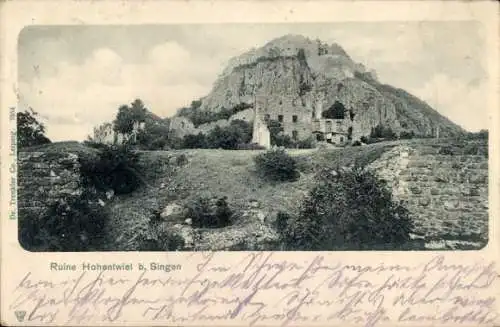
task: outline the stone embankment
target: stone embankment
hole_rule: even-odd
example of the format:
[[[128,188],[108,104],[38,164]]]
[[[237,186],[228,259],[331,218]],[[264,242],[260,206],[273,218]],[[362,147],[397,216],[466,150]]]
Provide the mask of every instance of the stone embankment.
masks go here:
[[[78,160],[78,155],[73,153],[28,152],[19,152],[18,157],[18,217],[24,217],[37,218],[42,216],[49,206],[65,196],[81,194],[82,190],[80,183],[80,164]]]
[[[399,200],[403,201],[415,219],[415,238],[425,238],[427,248],[477,248],[482,246],[487,242],[488,228],[488,166],[487,145],[485,141],[472,141],[463,144],[452,146],[445,143],[400,145],[383,154],[381,158],[371,164],[371,168],[377,171],[378,175],[385,180],[392,189],[394,197]]]

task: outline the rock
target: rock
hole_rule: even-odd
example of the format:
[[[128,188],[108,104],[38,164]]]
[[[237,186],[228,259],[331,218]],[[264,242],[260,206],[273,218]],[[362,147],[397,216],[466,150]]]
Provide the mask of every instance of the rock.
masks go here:
[[[259,208],[260,206],[259,202],[256,200],[251,200],[249,203],[250,208]]]
[[[106,198],[109,200],[113,198],[114,194],[114,190],[108,190],[106,193]]]
[[[195,243],[195,250],[203,251],[232,250],[243,250],[247,251],[258,250],[268,250],[279,241],[279,236],[274,229],[268,226],[253,223],[240,226],[232,226],[221,229],[208,229],[200,230],[200,240]]]
[[[193,219],[189,218],[185,220],[185,223],[189,225],[192,225],[192,220]]]
[[[192,227],[179,224],[175,224],[170,230],[171,233],[178,236],[183,239],[184,245],[184,250],[186,250],[193,249],[195,245],[195,232],[193,228]]]
[[[160,185],[160,189],[166,188],[165,187],[165,183],[161,183]]]
[[[266,218],[266,214],[260,210],[256,212],[255,215],[260,222],[263,223],[264,223]]]
[[[183,211],[183,207],[175,203],[171,203],[164,208],[160,214],[160,216],[162,219],[173,218],[177,218],[182,215]]]
[[[105,202],[101,199],[98,199],[98,204],[103,207],[105,206]]]
[[[352,140],[358,140],[363,136],[368,136],[373,128],[380,124],[390,128],[394,131],[412,131],[417,135],[433,135],[433,131],[439,126],[441,136],[450,136],[463,131],[460,127],[438,113],[427,104],[403,90],[383,84],[378,81],[375,73],[371,72],[361,64],[356,62],[337,44],[327,45],[318,40],[312,40],[299,35],[286,35],[269,42],[260,48],[251,50],[230,60],[227,66],[215,82],[211,92],[201,99],[201,104],[196,110],[208,112],[219,112],[224,108],[232,108],[243,103],[252,104],[262,98],[261,106],[271,118],[277,120],[279,115],[284,115],[284,133],[291,136],[294,131],[300,131],[299,136],[302,140],[312,135],[311,126],[305,123],[316,109],[323,111],[332,107],[336,102],[340,102],[349,112],[344,119],[352,125]],[[228,125],[230,120],[223,119],[196,126],[186,117],[176,116],[171,121],[171,129],[180,137],[187,134],[205,133],[215,127]],[[237,116],[244,120],[253,121],[252,112],[243,110]],[[292,122],[292,115],[298,115],[297,121]]]

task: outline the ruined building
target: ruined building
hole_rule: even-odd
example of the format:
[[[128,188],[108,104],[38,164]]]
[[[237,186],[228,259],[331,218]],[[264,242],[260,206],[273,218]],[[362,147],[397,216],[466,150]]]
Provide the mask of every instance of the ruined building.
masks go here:
[[[92,140],[97,143],[108,144],[123,144],[129,140],[133,142],[137,141],[137,136],[139,132],[145,129],[145,122],[134,122],[133,128],[131,133],[125,134],[114,131],[112,123],[107,122],[99,126],[94,128]]]
[[[317,141],[322,141],[337,145],[344,145],[349,142],[352,134],[352,120],[353,116],[344,106],[341,102],[335,101],[327,110],[323,110],[323,98],[319,98],[314,104],[310,102],[305,104],[305,110],[292,106],[288,106],[284,105],[277,108],[268,106],[268,98],[265,96],[256,96],[254,103],[255,114],[254,129],[254,134],[259,133],[254,138],[254,142],[266,146],[265,143],[260,142],[261,134],[269,133],[266,125],[264,132],[263,123],[272,120],[278,121],[281,125],[282,133],[289,136],[295,141],[307,139],[312,137]],[[285,102],[287,97],[282,97]]]
[[[346,111],[342,103],[337,101],[327,110],[323,112],[322,102],[317,103],[313,114],[314,116],[312,120],[312,133],[317,141],[325,141],[337,145],[344,145],[349,142],[352,134],[352,121],[351,117],[347,117]]]
[[[270,134],[266,121],[263,118],[261,112],[262,109],[265,108],[265,98],[259,98],[255,97],[254,104],[254,117],[253,126],[252,143],[258,144],[268,149],[271,145]]]

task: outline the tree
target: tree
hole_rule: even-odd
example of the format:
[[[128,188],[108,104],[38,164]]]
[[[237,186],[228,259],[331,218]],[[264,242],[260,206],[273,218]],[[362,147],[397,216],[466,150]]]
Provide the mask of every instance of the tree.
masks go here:
[[[144,130],[140,130],[137,135],[137,142],[143,149],[152,150],[161,150],[165,148],[168,143],[169,136],[170,132],[169,126],[169,122],[165,120],[160,121],[147,121]]]
[[[141,99],[135,99],[131,104],[130,110],[131,112],[132,119],[137,122],[144,122],[146,117],[146,108],[144,104]]]
[[[30,109],[23,112],[17,112],[17,144],[18,148],[38,145],[50,143],[52,142],[45,135],[45,127],[42,123],[37,120],[38,114],[32,108],[28,108]]]
[[[133,128],[133,123],[134,123],[130,109],[127,105],[122,105],[118,110],[118,112],[114,121],[113,128],[115,131],[124,134],[128,134],[132,132]]]
[[[212,148],[233,149],[237,149],[239,144],[245,144],[251,142],[252,132],[252,128],[249,123],[243,120],[235,120],[230,122],[229,126],[222,127],[218,126],[211,130],[207,136],[207,143],[208,147]]]
[[[381,124],[378,125],[371,129],[370,137],[373,138],[396,139],[397,135],[390,127],[386,127]]]
[[[345,112],[346,110],[344,106],[341,102],[337,101],[335,101],[335,103],[329,109],[324,111],[322,114],[323,118],[332,119],[344,119],[345,117]]]
[[[252,127],[248,122],[243,120],[238,119],[236,120],[231,121],[230,125],[230,129],[234,130],[234,134],[237,136],[239,144],[250,143],[252,136],[253,130],[252,132]]]
[[[113,127],[115,131],[124,134],[129,134],[133,131],[134,123],[143,122],[145,121],[146,113],[146,109],[142,100],[137,99],[132,102],[130,106],[126,105],[119,106],[118,112],[114,121],[114,127]]]
[[[206,148],[207,146],[207,142],[206,138],[204,134],[200,132],[201,133],[195,134],[191,134],[185,135],[183,139],[182,146],[184,148],[194,149],[199,148],[197,149]]]

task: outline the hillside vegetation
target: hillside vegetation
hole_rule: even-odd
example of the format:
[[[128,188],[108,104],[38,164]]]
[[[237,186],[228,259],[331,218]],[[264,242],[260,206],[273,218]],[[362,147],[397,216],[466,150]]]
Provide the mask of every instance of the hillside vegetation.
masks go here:
[[[300,177],[294,182],[273,182],[261,178],[256,170],[254,158],[265,151],[210,150],[206,149],[166,151],[149,151],[140,153],[143,167],[148,167],[148,187],[143,187],[129,195],[116,197],[110,204],[112,233],[115,244],[109,244],[110,249],[119,247],[131,250],[137,248],[143,239],[154,238],[150,226],[150,218],[172,203],[181,206],[186,206],[200,198],[226,198],[231,208],[239,212],[250,210],[255,207],[265,216],[266,224],[273,224],[277,214],[281,212],[298,212],[301,202],[314,184],[315,173],[326,167],[340,167],[359,163],[365,165],[374,161],[396,144],[379,143],[363,147],[355,147],[343,149],[313,150],[289,150],[288,153],[297,160]],[[233,225],[244,224],[245,217],[237,217]],[[182,219],[175,223],[183,223]]]
[[[279,235],[286,228],[293,240],[297,236],[295,231],[308,229],[285,226],[298,226],[304,222],[300,215],[309,206],[313,211],[330,202],[320,199],[336,199],[335,205],[343,207],[342,211],[344,219],[351,219],[350,210],[368,213],[356,205],[357,190],[348,186],[354,181],[372,183],[381,187],[385,182],[395,197],[393,207],[399,211],[397,201],[402,200],[415,226],[415,238],[407,246],[412,249],[458,247],[466,249],[482,247],[487,241],[487,191],[488,153],[486,139],[422,139],[402,140],[341,148],[319,147],[314,149],[290,150],[269,159],[285,163],[291,178],[269,178],[259,171],[259,158],[270,152],[263,150],[240,150],[194,149],[163,151],[133,151],[138,161],[131,162],[136,185],[132,188],[126,187],[128,178],[117,170],[111,170],[116,177],[125,176],[125,180],[109,179],[103,175],[103,185],[94,185],[98,191],[88,190],[81,175],[79,184],[61,185],[61,199],[67,194],[90,194],[89,199],[79,198],[79,205],[103,206],[104,235],[100,250],[256,250],[285,249]],[[118,167],[127,161],[126,157],[106,157],[116,152],[104,151],[73,142],[64,142],[23,149],[23,167],[41,167],[32,173],[37,177],[19,192],[34,191],[35,197],[39,185],[45,185],[49,179],[56,181],[63,176],[69,180],[78,181],[77,170],[63,171],[67,154],[77,154],[81,173],[88,173],[109,161]],[[368,172],[354,170],[354,175],[342,175],[354,167],[368,167],[381,178],[380,183]],[[30,164],[30,153],[37,161],[50,159],[52,163]],[[381,189],[377,193],[383,201],[390,201],[389,194]],[[353,185],[362,193],[374,186]],[[340,173],[342,185],[330,180],[338,178]],[[321,196],[314,202],[314,188]],[[334,216],[330,215],[322,217],[326,222]],[[79,220],[78,211],[71,211]],[[378,244],[393,249],[389,244]],[[273,167],[268,173],[274,174]]]

